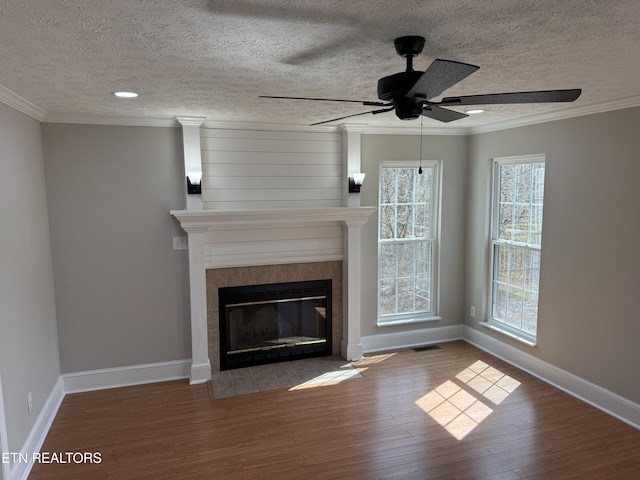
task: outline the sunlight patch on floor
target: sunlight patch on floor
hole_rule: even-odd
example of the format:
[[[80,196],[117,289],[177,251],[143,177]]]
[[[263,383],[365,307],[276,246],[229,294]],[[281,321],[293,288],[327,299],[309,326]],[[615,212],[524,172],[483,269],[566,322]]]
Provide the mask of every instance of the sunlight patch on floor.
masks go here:
[[[330,385],[333,385],[349,379],[361,377],[360,373],[350,365],[346,364],[338,370],[330,371],[319,375],[289,389],[292,390],[297,390],[306,388]]]
[[[462,440],[493,412],[492,408],[487,405],[488,401],[498,406],[520,385],[518,381],[482,361],[477,361],[459,373],[451,380],[446,381],[419,399],[415,403],[458,440]]]

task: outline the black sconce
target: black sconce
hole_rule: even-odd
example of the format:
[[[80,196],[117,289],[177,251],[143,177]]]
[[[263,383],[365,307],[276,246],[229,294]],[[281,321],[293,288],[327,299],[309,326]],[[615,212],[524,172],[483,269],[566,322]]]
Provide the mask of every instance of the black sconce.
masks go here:
[[[356,173],[352,176],[348,177],[349,185],[348,189],[349,193],[359,193],[364,180],[365,174],[363,173]]]
[[[193,172],[188,172],[187,177],[187,194],[201,194],[202,192],[201,188],[202,172],[198,172],[192,171]]]

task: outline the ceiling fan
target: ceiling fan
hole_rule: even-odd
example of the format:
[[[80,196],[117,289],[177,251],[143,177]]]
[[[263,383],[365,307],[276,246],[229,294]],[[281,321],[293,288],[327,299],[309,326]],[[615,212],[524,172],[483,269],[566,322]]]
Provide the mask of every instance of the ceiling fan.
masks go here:
[[[538,91],[486,94],[450,97],[444,97],[438,103],[431,100],[479,69],[479,66],[453,61],[437,59],[423,72],[413,70],[413,58],[422,52],[425,42],[424,36],[405,36],[396,39],[394,43],[397,54],[406,58],[406,71],[381,78],[378,82],[377,90],[380,101],[368,101],[322,98],[275,96],[263,95],[258,98],[285,99],[357,103],[367,106],[384,107],[375,110],[348,115],[311,124],[318,125],[367,114],[378,114],[393,111],[400,120],[414,120],[422,115],[443,122],[449,122],[465,118],[467,114],[442,107],[454,106],[562,102],[572,102],[580,96],[581,89]]]

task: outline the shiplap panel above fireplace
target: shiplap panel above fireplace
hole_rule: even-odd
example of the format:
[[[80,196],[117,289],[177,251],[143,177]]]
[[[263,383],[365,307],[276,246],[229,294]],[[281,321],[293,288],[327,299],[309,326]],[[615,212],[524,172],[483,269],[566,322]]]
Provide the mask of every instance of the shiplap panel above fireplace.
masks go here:
[[[239,210],[250,209],[339,207],[343,204],[342,136],[338,133],[257,131],[201,128],[201,147],[203,178],[202,183],[204,210]]]
[[[315,224],[277,225],[245,227],[214,227],[205,233],[205,263],[208,268],[216,268],[249,265],[264,265],[276,263],[291,263],[338,260],[342,259],[342,226],[336,222],[335,224]]]

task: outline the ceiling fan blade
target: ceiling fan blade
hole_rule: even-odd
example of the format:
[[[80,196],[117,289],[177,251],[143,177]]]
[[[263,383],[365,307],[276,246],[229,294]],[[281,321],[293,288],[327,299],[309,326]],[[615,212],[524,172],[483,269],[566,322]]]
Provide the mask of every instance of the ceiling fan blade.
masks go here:
[[[439,107],[435,105],[425,105],[422,112],[422,115],[446,123],[464,118],[469,116],[467,114]]]
[[[374,101],[351,100],[339,99],[316,98],[304,97],[275,96],[274,96],[262,95],[257,98],[283,99],[301,100],[322,101],[339,102],[358,103],[367,106],[388,106],[390,103],[386,103]]]
[[[389,107],[391,108],[382,109],[371,111],[358,113],[336,118],[329,120],[324,121],[315,123],[310,125],[311,126],[319,125],[336,121],[352,117],[368,114],[377,114],[387,112],[392,110],[396,107]]]
[[[491,94],[450,97],[443,98],[439,105],[474,105],[497,104],[536,103],[563,102],[571,102],[577,99],[581,93],[581,89],[569,89],[567,90],[560,90],[521,92]]]
[[[428,68],[406,94],[406,98],[424,97],[425,101],[440,95],[444,91],[462,80],[480,68],[474,65],[452,61],[436,59]]]

